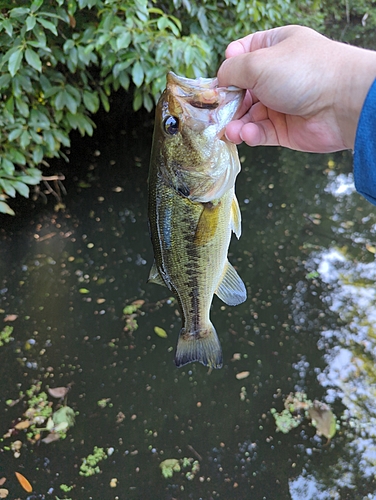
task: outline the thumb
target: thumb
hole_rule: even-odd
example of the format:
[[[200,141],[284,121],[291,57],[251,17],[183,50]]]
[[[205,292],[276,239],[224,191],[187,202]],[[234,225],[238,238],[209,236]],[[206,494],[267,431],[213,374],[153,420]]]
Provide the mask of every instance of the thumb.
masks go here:
[[[254,53],[249,53],[241,54],[231,57],[223,62],[218,71],[217,77],[218,79],[218,85],[222,87],[235,86],[244,89],[252,89],[256,83],[264,67],[262,54],[259,54],[264,51],[262,49]]]

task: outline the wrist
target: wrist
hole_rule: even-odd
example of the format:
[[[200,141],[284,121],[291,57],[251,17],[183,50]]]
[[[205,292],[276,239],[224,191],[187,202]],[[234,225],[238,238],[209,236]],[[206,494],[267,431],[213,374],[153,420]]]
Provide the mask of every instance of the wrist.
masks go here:
[[[343,57],[342,57],[340,73],[338,74],[339,82],[336,92],[335,106],[334,107],[345,148],[354,149],[355,137],[358,123],[365,99],[372,84],[376,77],[376,52],[351,46],[343,45]]]

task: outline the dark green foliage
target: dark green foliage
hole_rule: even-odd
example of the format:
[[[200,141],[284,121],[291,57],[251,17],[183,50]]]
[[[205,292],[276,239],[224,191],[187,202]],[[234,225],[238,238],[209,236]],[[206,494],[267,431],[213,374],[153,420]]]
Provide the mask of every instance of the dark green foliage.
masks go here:
[[[250,32],[292,22],[306,22],[310,19],[316,28],[322,27],[325,20],[322,0],[315,0],[308,2],[289,0],[224,0],[220,2],[213,0],[166,0],[162,2],[143,0],[36,0],[0,3],[0,212],[14,214],[5,200],[18,194],[29,196],[29,186],[38,184],[42,178],[41,170],[47,159],[61,155],[61,147],[70,145],[69,133],[74,128],[84,135],[92,135],[94,126],[91,116],[102,106],[108,112],[110,94],[121,87],[133,93],[133,110],[143,107],[150,111],[164,86],[166,72],[170,69],[187,77],[214,76],[229,41]],[[333,18],[346,20],[352,8],[360,18],[368,12],[372,23],[374,15],[369,1],[362,0],[355,5],[326,2],[325,9]]]

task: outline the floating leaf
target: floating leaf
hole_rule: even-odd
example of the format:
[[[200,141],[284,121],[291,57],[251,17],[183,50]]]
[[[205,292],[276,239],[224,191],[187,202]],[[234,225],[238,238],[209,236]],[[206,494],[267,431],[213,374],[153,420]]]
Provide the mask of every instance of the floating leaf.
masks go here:
[[[0,499],[4,499],[8,496],[9,492],[9,490],[4,488],[0,488]]]
[[[15,429],[20,430],[27,429],[31,424],[32,423],[28,420],[23,420],[25,421],[21,421],[14,426]]]
[[[80,288],[79,291],[79,293],[83,294],[87,294],[91,292],[87,289],[85,288]]]
[[[49,394],[53,397],[56,398],[64,398],[67,393],[69,389],[70,388],[64,387],[57,387],[55,388],[49,388],[47,389]]]
[[[160,467],[162,471],[162,475],[166,478],[172,477],[174,472],[178,472],[181,470],[179,462],[179,460],[175,459],[166,459],[160,463]]]
[[[66,423],[68,428],[74,425],[75,419],[75,414],[73,409],[68,406],[64,406],[55,412],[52,417],[54,422],[55,426],[57,426],[62,423]]]
[[[30,483],[21,473],[17,472],[15,472],[15,474],[20,484],[25,491],[29,493],[33,491],[32,485]]]
[[[137,301],[133,301],[131,304],[124,307],[122,312],[126,315],[130,315],[134,313],[143,305],[145,301],[141,300],[135,300]]]
[[[0,480],[0,486],[3,486],[6,481],[6,477],[1,477]]]
[[[244,372],[240,372],[236,374],[236,378],[239,380],[241,380],[248,377],[250,374],[250,372],[248,371],[242,371]]]
[[[168,336],[166,332],[163,328],[156,326],[154,327],[154,331],[159,337],[163,338],[167,338],[167,336]]]
[[[4,321],[5,322],[10,322],[15,321],[18,317],[18,315],[16,314],[9,314],[5,316]]]

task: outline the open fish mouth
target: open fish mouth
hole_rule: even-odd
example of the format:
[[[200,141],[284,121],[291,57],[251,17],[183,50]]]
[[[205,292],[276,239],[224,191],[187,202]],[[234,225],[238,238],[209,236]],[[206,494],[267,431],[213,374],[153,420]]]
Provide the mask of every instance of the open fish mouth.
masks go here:
[[[243,94],[244,90],[234,86],[228,87],[219,87],[217,78],[201,78],[191,79],[179,76],[170,71],[167,76],[167,88],[177,99],[181,98],[186,102],[195,108],[213,110],[234,100],[239,99],[239,96]]]

